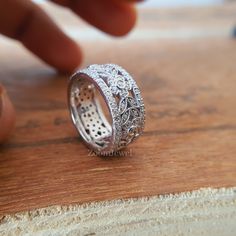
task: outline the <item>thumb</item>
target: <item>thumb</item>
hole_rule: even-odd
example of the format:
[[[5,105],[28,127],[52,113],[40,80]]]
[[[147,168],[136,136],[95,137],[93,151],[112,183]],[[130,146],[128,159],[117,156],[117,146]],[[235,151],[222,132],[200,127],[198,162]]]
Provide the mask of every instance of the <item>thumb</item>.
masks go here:
[[[0,83],[0,143],[2,143],[8,138],[10,134],[13,129],[15,122],[15,112],[12,104],[8,96],[6,91],[2,86]]]

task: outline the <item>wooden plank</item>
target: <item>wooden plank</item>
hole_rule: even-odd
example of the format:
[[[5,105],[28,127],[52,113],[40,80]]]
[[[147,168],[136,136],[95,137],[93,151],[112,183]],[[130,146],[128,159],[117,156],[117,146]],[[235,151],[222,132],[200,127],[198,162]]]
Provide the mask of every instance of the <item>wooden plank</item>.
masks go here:
[[[121,65],[131,72],[142,90],[147,112],[147,120],[144,135],[136,142],[122,152],[120,157],[112,157],[102,158],[94,156],[86,149],[72,125],[67,108],[66,93],[68,76],[58,75],[48,68],[17,45],[1,40],[0,51],[0,82],[6,86],[17,110],[17,122],[15,131],[11,139],[0,150],[0,215],[58,204],[62,205],[114,199],[146,196],[186,191],[206,187],[224,187],[236,185],[236,112],[235,106],[236,96],[236,49],[234,40],[222,38],[210,39],[168,40],[163,41],[154,39],[118,41],[99,41],[99,47],[92,41],[81,41],[86,55],[85,64],[113,62]]]
[[[188,236],[191,231],[191,235],[201,235],[206,236],[211,235],[220,236],[225,235],[234,236],[236,229],[236,202],[236,189],[232,188],[214,189],[209,188],[196,191],[156,196],[145,198],[145,197],[134,199],[105,201],[88,204],[63,206],[55,206],[23,212],[12,215],[6,215],[0,219],[0,235],[36,235],[41,236],[56,235],[60,236],[65,235],[152,235]]]

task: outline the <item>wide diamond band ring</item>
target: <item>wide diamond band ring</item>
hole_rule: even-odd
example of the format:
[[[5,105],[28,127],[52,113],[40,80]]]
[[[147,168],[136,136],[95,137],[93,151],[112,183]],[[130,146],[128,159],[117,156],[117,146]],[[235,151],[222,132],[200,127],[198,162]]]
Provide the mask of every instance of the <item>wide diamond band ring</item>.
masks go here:
[[[113,153],[125,147],[139,136],[143,132],[145,120],[145,112],[143,100],[141,96],[140,91],[136,83],[130,75],[121,67],[113,64],[106,64],[102,65],[91,65],[85,69],[76,72],[70,79],[68,93],[68,99],[72,120],[76,128],[89,148],[99,155],[105,155],[109,153]]]

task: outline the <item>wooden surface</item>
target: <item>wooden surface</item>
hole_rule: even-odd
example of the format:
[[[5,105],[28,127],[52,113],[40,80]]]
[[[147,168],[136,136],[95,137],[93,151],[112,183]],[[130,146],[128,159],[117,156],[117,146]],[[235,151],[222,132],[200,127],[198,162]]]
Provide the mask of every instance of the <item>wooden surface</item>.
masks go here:
[[[32,56],[16,43],[1,39],[0,48],[0,82],[6,86],[17,110],[17,119],[16,128],[12,137],[0,150],[0,215],[57,204],[66,204],[145,196],[179,192],[206,187],[221,187],[236,186],[236,65],[236,41],[225,36],[177,39],[171,38],[163,40],[155,37],[154,32],[157,13],[148,18],[149,14],[143,14],[136,35],[126,40],[107,40],[102,38],[97,42],[83,34],[81,41],[86,56],[84,65],[95,63],[113,62],[125,67],[136,79],[143,93],[147,116],[144,135],[128,148],[121,153],[125,156],[101,158],[94,156],[86,149],[71,123],[67,109],[66,92],[68,76],[58,75]],[[154,30],[149,36],[144,31],[145,19],[151,21],[150,28]],[[221,21],[223,30],[225,25],[229,26],[234,19],[233,15]],[[217,13],[209,24],[210,28],[214,30]],[[229,8],[224,11],[227,13],[233,9]]]
[[[134,235],[141,236],[145,235],[156,236],[183,236],[196,235],[207,236],[211,235],[218,236],[235,236],[236,228],[236,188],[228,188],[216,189],[209,188],[176,194],[160,195],[146,198],[144,197],[133,199],[105,201],[88,204],[63,206],[53,206],[5,216],[0,219],[0,236],[6,236],[11,235],[22,236],[29,235],[46,236],[57,235],[55,236],[76,235],[107,235],[111,236],[122,235]]]

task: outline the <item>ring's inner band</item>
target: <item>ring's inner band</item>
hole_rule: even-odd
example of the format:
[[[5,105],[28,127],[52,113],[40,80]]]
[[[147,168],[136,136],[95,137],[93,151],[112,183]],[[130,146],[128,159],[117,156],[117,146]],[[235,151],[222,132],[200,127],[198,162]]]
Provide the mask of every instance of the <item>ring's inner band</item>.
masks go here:
[[[108,121],[104,113],[104,109],[109,109],[106,107],[101,105],[99,98],[101,96],[98,90],[90,80],[81,77],[74,80],[71,86],[71,104],[72,118],[76,126],[80,133],[87,142],[92,145],[96,147],[104,148],[110,142],[109,140],[111,136],[112,132],[111,126]]]

